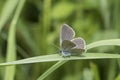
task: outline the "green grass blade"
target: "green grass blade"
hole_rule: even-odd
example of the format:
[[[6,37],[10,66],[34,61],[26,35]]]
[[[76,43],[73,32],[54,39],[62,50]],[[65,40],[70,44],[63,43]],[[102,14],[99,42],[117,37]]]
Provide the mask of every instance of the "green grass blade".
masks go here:
[[[90,66],[92,70],[94,73],[94,79],[96,80],[100,80],[100,76],[98,67],[95,63],[91,62],[90,61]]]
[[[23,5],[25,1],[26,0],[20,0],[20,1],[16,10],[15,15],[13,18],[13,19],[10,26],[8,40],[7,53],[6,61],[7,60],[8,61],[12,61],[16,60],[16,45],[15,47],[16,43],[15,45],[15,40],[16,26],[20,13],[22,9]],[[7,66],[5,69],[5,73],[4,80],[14,80],[15,70],[15,66]]]
[[[111,46],[109,45],[114,46],[120,46],[120,39],[111,39],[107,40],[103,40],[94,42],[88,45],[87,44],[87,49],[90,49],[95,47],[104,46]]]
[[[106,46],[106,45],[117,45],[117,46],[120,46],[120,39],[112,39],[112,40],[101,40],[101,41],[97,41],[97,42],[95,42],[88,45],[87,45],[87,49],[91,49],[91,48],[98,47],[98,46]],[[104,54],[104,53],[89,53],[87,54],[87,53],[86,54],[83,54],[83,57],[79,57],[79,59],[85,59],[86,58],[86,59],[103,59],[103,58],[115,58],[115,56],[116,54]],[[47,70],[45,73],[43,73],[43,75],[40,76],[37,80],[42,80],[47,77],[48,75],[58,68],[59,65],[61,66],[62,65],[62,63],[60,63],[60,61]],[[120,58],[120,55],[117,54],[116,58],[118,57],[118,58]],[[54,68],[52,69],[53,66],[57,65],[56,67],[58,67],[54,69]],[[69,58],[70,60],[74,60],[74,58],[71,58],[71,59]],[[96,79],[100,79],[97,76]],[[75,59],[78,59],[78,58],[75,58]],[[66,63],[64,62],[63,64]],[[58,64],[59,62],[60,64]],[[68,60],[66,61],[67,62]],[[58,64],[58,65],[57,65]],[[97,75],[98,76],[98,75]]]
[[[87,49],[91,49],[91,48],[98,47],[98,46],[104,46],[106,44],[106,45],[116,45],[120,43],[120,40],[104,40],[104,41],[98,41],[98,42],[95,42],[87,46]],[[48,69],[47,71],[41,75],[37,80],[42,80],[47,77],[50,74],[59,67],[68,61],[68,60],[67,61],[63,61],[63,63],[61,62],[60,61],[56,63],[55,65],[52,66],[51,68]],[[108,58],[108,54],[99,54],[99,53],[96,54],[96,53],[95,54],[91,54],[89,53],[90,55],[89,55],[89,58],[91,56],[92,58],[95,58],[95,56],[96,56],[96,59],[101,56],[101,58],[105,58],[105,56]],[[112,55],[109,55],[109,58],[111,57],[111,58],[113,58],[113,56],[115,57],[114,53],[113,56]],[[98,74],[96,78],[99,79]],[[114,42],[112,44],[110,44],[110,42]],[[86,55],[83,56],[86,56],[87,55],[88,56],[87,52]],[[105,44],[102,44],[102,43],[105,43]],[[116,42],[116,41],[118,41]],[[106,43],[106,42],[108,42]],[[95,45],[97,45],[95,46]],[[97,57],[97,56],[99,56]],[[102,56],[104,56],[102,57]],[[73,60],[71,59],[71,60]],[[119,45],[118,45],[119,46]],[[97,54],[98,54],[98,55]],[[96,56],[97,55],[97,56]],[[92,56],[93,56],[93,57]],[[88,59],[88,58],[87,58]]]
[[[120,58],[120,55],[118,54],[113,54],[99,53],[87,53],[83,54],[80,58],[80,56],[73,56],[64,58],[61,56],[57,54],[47,55],[35,57],[24,59],[10,62],[2,63],[0,65],[1,66],[11,65],[24,64],[32,63],[45,62],[57,61],[66,60],[74,60],[89,59],[109,59]]]
[[[13,12],[16,7],[16,5],[17,5],[19,0],[7,0],[4,6],[1,14],[0,15],[0,32],[3,26],[4,26],[6,22],[9,18]]]
[[[111,58],[120,58],[120,55],[118,54],[112,54],[98,53],[86,53],[82,55],[85,57],[72,56],[69,58],[64,58],[58,55],[59,54],[46,55],[35,57],[25,59],[11,62],[1,63],[0,66],[5,65],[3,66],[8,65],[25,64],[30,63],[45,62],[56,61],[70,59],[68,60],[82,59],[96,59]],[[109,40],[103,40],[92,43],[88,45],[87,44],[87,49],[90,49],[96,47],[109,45],[113,45],[120,46],[120,39],[113,39]]]
[[[62,60],[58,62],[50,68],[42,75],[36,80],[43,80],[45,78],[51,73],[61,66],[68,61],[66,60],[67,61]]]
[[[69,60],[74,60],[81,59],[85,59],[83,58],[79,58],[81,57],[77,58],[66,59],[58,62],[50,68],[37,79],[38,80],[43,80],[45,78],[59,67],[61,66]],[[115,55],[114,54],[110,55],[102,53],[87,53],[90,55],[86,55],[90,57],[88,58],[87,56],[87,59],[97,59],[110,58],[115,58]],[[99,74],[96,74],[95,78],[97,79],[95,80],[99,80]],[[96,69],[95,69],[95,65],[94,68],[94,72],[96,70],[96,71],[98,70]],[[120,54],[119,57],[117,58],[120,58]],[[98,54],[97,56],[95,55]],[[84,56],[85,56],[85,55],[84,54]],[[113,56],[112,57],[112,55],[113,55]],[[93,57],[92,58],[92,56],[93,56]],[[96,56],[96,57],[95,58],[95,56]],[[103,57],[102,58],[102,56],[103,56]]]
[[[45,62],[56,61],[60,61],[58,62],[46,71],[43,75],[38,78],[38,80],[43,79],[46,77],[55,70],[69,60],[73,60],[88,59],[104,59],[108,58],[106,59],[120,58],[120,55],[118,54],[113,54],[99,53],[84,53],[81,57],[79,56],[72,56],[67,58],[63,58],[63,57],[57,54],[47,55],[40,56],[36,57],[29,58],[16,61],[9,62],[3,63],[0,64],[0,66],[14,65],[21,64],[35,63],[40,62]],[[87,49],[90,49],[95,47],[112,45],[120,46],[120,39],[112,39],[110,40],[103,40],[92,43],[88,45],[87,44]],[[62,61],[64,62],[61,62]]]
[[[115,76],[116,72],[117,71],[115,71],[117,67],[116,60],[112,59],[111,61],[110,59],[110,63],[108,69],[108,74],[107,72],[108,76],[107,74],[107,80],[114,80],[114,79],[116,75]]]

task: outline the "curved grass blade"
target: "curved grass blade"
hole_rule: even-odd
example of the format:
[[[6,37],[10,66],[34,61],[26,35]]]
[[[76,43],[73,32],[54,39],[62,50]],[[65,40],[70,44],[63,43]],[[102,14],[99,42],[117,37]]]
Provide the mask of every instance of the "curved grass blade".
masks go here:
[[[90,49],[95,47],[104,46],[111,46],[109,45],[114,46],[120,46],[120,39],[110,39],[108,40],[103,40],[97,41],[87,45],[87,49]]]
[[[36,57],[29,58],[21,60],[11,62],[1,63],[0,66],[14,65],[19,64],[35,63],[40,62],[45,62],[56,61],[60,61],[58,62],[46,71],[43,75],[38,78],[38,80],[40,79],[44,79],[46,77],[55,70],[62,65],[69,60],[73,60],[84,59],[100,59],[109,58],[107,59],[114,58],[120,58],[120,55],[118,54],[112,54],[98,53],[85,53],[87,54],[83,54],[81,57],[77,56],[72,56],[69,58],[62,58],[64,57],[57,55],[59,54],[48,55]],[[87,44],[87,49],[90,49],[96,47],[109,45],[113,45],[120,46],[120,39],[113,39],[109,40],[104,40],[95,42],[88,45]],[[61,61],[62,59],[63,63]],[[57,68],[53,68],[56,67],[57,67]]]
[[[16,41],[15,40],[16,26],[20,13],[22,9],[23,5],[25,1],[26,0],[21,0],[19,3],[14,16],[10,26],[8,40],[7,53],[6,61],[12,61],[16,60],[16,42],[15,44]],[[14,79],[15,71],[15,66],[7,66],[5,69],[5,73],[4,80],[13,80]]]
[[[111,58],[120,58],[120,55],[116,54],[112,54],[98,53],[86,53],[82,55],[86,57],[72,56],[69,58],[64,58],[58,55],[59,54],[48,55],[36,57],[29,58],[15,61],[11,62],[1,63],[0,66],[5,65],[3,66],[8,65],[25,64],[32,63],[42,62],[46,62],[55,61],[64,60],[68,59],[66,60],[70,59],[68,60],[82,59],[96,59]],[[109,45],[113,45],[120,46],[120,39],[113,39],[109,40],[103,40],[91,43],[92,44],[87,45],[87,49],[90,49],[96,47]]]
[[[66,60],[62,60],[58,62],[50,68],[42,75],[36,80],[42,80],[47,77],[47,76],[58,68],[62,65],[67,62],[67,60],[65,61]]]
[[[87,45],[87,49],[90,49],[95,47],[98,47],[98,46],[106,46],[106,45],[117,45],[117,46],[120,46],[120,39],[112,39],[112,40],[102,40],[102,41],[97,41],[97,42],[95,42],[88,45]],[[86,54],[87,56],[85,56],[85,54],[83,54],[84,56],[87,57],[87,59],[90,59],[91,58],[92,59],[92,58],[99,59],[99,58],[102,59],[102,58],[115,58],[115,56],[116,54],[113,54],[111,55],[111,54],[110,55],[109,54],[104,54],[104,53],[93,53],[91,54],[90,52],[89,54]],[[49,74],[52,73],[53,71],[56,70],[56,68],[55,69],[53,67],[57,67],[58,68],[58,66],[60,67],[62,65],[62,63],[60,63],[60,61],[56,63],[55,65],[52,66],[51,68],[48,69],[45,73],[43,73],[37,80],[42,80],[47,77]],[[120,57],[119,57],[120,55],[117,54],[119,59]],[[88,58],[89,55],[89,58]],[[65,62],[66,63],[67,61]],[[92,57],[92,56],[94,56]],[[97,55],[97,56],[96,56]],[[113,56],[112,56],[113,55]],[[91,57],[90,56],[91,56]],[[101,57],[101,58],[100,58]],[[72,60],[72,59],[71,59]]]
[[[64,58],[61,56],[57,54],[48,55],[36,57],[29,58],[15,61],[3,63],[0,64],[0,66],[14,65],[21,64],[35,63],[42,62],[49,62],[54,61],[69,60],[74,60],[89,59],[109,59],[120,58],[120,55],[118,54],[113,54],[99,53],[87,53],[83,54],[80,58],[80,56],[73,56]]]
[[[2,12],[0,16],[0,33],[1,31],[1,30],[3,27],[5,23],[6,23],[10,16],[13,12],[17,5],[19,0],[6,0],[6,2],[3,8]]]

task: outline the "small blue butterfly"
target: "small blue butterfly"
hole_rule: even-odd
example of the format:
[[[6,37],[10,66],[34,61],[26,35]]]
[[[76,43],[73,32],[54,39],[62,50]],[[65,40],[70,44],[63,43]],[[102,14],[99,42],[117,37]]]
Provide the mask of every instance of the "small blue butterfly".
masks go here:
[[[62,26],[60,34],[60,43],[61,53],[63,57],[65,57],[73,55],[82,55],[80,54],[86,51],[86,44],[84,39],[80,37],[76,38],[74,38],[75,34],[74,30],[66,24],[62,25]]]

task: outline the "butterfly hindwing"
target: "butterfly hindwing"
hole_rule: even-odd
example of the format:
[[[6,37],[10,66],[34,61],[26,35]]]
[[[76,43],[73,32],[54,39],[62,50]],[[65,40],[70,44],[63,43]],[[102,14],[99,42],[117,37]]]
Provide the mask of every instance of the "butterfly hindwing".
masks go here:
[[[85,40],[79,37],[77,38],[75,38],[71,41],[76,44],[76,48],[79,49],[85,49],[86,45]]]
[[[79,55],[86,50],[80,48],[76,48],[77,45],[71,41],[67,40],[65,40],[62,42],[62,46],[61,47],[63,56],[77,55]]]
[[[62,43],[61,48],[63,51],[68,51],[72,48],[76,46],[74,43],[68,40],[64,40]]]
[[[62,56],[67,57],[65,56],[70,56],[71,54],[69,51],[74,47],[76,46],[74,43],[68,40],[64,40],[63,42],[62,40],[61,48],[61,52]]]

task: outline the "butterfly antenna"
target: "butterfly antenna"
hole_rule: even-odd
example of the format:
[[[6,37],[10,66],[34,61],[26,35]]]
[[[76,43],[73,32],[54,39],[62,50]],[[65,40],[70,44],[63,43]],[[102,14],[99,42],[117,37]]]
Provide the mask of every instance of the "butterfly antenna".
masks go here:
[[[60,50],[60,47],[57,46],[53,44],[50,44],[53,46],[59,50]]]
[[[55,51],[57,52],[51,53],[53,54],[60,53],[60,51]]]

